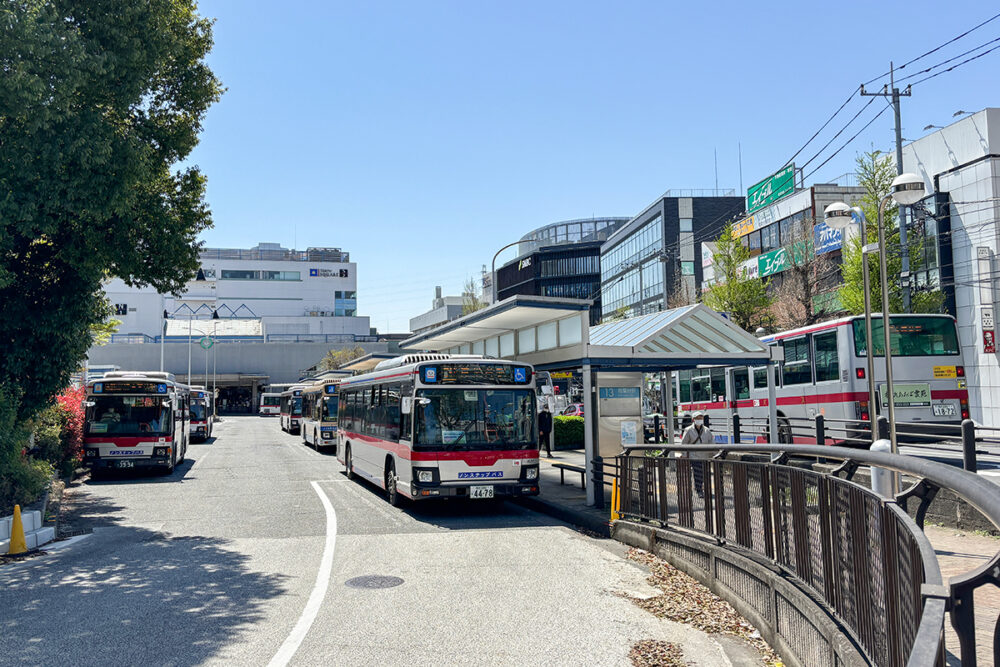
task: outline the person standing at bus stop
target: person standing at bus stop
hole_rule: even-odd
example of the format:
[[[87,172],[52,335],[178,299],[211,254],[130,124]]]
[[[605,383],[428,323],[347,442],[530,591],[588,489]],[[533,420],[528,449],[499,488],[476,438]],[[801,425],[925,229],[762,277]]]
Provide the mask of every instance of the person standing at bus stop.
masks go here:
[[[681,444],[688,444],[697,445],[714,443],[714,436],[708,426],[704,424],[704,414],[699,411],[692,414],[692,423],[684,430],[681,440]],[[692,461],[692,467],[697,495],[702,498],[704,494],[704,474],[705,466],[704,461]],[[693,459],[707,459],[712,455],[707,452],[693,452],[688,455]]]
[[[545,404],[538,416],[538,426],[540,442],[540,449],[543,442],[548,457],[552,457],[550,435],[552,428],[553,420],[547,404]]]

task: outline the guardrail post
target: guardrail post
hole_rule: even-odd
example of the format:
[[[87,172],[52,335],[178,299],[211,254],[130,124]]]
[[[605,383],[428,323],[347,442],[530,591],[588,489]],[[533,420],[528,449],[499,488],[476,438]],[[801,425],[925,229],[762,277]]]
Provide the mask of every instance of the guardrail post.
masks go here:
[[[871,482],[871,487],[874,492],[885,498],[892,498],[892,471],[872,465],[870,468]],[[891,444],[889,439],[879,439],[871,445],[870,451],[881,453],[891,453]]]
[[[732,419],[732,444],[740,444],[741,440],[740,423],[740,418],[738,414],[733,414]]]
[[[603,471],[603,458],[598,455],[593,459],[593,477],[595,504],[597,508],[604,508],[604,494]]]
[[[963,456],[963,466],[965,470],[976,473],[978,468],[977,461],[975,439],[975,423],[970,419],[964,419],[961,424],[961,429]]]
[[[816,444],[820,446],[825,445],[825,420],[824,415],[818,413],[815,417],[815,426]]]
[[[654,433],[654,443],[658,445],[661,441],[660,426],[660,418],[658,414],[653,417]]]
[[[877,440],[890,439],[890,434],[889,421],[887,417],[883,415],[878,415],[876,422],[876,426],[875,439]]]

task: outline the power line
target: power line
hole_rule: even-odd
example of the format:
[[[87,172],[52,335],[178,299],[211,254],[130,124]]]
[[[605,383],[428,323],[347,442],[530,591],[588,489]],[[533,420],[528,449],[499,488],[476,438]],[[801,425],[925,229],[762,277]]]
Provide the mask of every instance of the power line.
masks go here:
[[[833,137],[806,162],[799,167],[803,169],[812,162],[835,140],[873,103],[875,99],[873,96]]]
[[[897,69],[901,70],[909,65],[922,59],[961,39],[981,27],[995,20],[1000,17],[1000,12],[990,18],[975,26],[969,29],[955,37],[905,63]],[[885,72],[885,73],[866,82],[862,85],[868,85],[889,75],[892,72]]]
[[[856,133],[842,145],[831,155],[807,175],[803,177],[803,181],[807,180],[811,176],[824,166],[850,144],[866,129],[876,120],[889,109],[892,108],[892,104],[888,104]]]
[[[782,167],[782,169],[792,163],[797,156],[812,142],[847,105],[856,95],[859,90],[853,90],[851,94],[826,122],[812,135],[809,140],[798,149],[792,157],[788,159]]]
[[[946,69],[940,71],[918,80],[910,85],[917,85],[934,78],[940,75],[951,71],[961,66],[984,56],[1000,48],[1000,44],[977,55],[960,62]]]
[[[1000,37],[997,37],[953,57],[902,78],[896,80],[897,83],[925,74],[946,64],[976,51],[984,47],[997,42],[1000,41]]]

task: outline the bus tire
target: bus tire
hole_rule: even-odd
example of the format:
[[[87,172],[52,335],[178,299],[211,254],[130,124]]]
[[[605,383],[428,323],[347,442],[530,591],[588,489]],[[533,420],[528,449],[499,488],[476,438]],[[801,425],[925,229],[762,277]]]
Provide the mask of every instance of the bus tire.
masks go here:
[[[780,444],[792,444],[794,439],[791,426],[787,419],[783,418],[778,418],[778,439]]]
[[[398,481],[398,477],[395,470],[395,466],[391,457],[387,457],[385,473],[385,487],[387,500],[392,507],[400,507],[402,503],[402,498],[399,493],[397,485]]]
[[[345,448],[345,474],[348,480],[352,480],[357,479],[353,471],[353,465],[351,448],[348,443]]]

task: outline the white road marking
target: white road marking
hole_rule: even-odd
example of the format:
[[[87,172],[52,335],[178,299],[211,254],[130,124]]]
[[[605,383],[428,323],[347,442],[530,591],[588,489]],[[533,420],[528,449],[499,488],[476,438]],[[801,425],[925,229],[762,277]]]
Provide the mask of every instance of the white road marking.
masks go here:
[[[193,470],[203,463],[206,458],[212,453],[207,451],[204,455],[197,458],[191,468]]]
[[[332,570],[337,528],[336,515],[332,504],[318,483],[314,481],[310,483],[320,498],[326,513],[326,540],[315,584],[306,604],[296,624],[275,655],[269,663],[269,667],[283,667],[287,665],[307,635],[320,610],[327,591]]]

